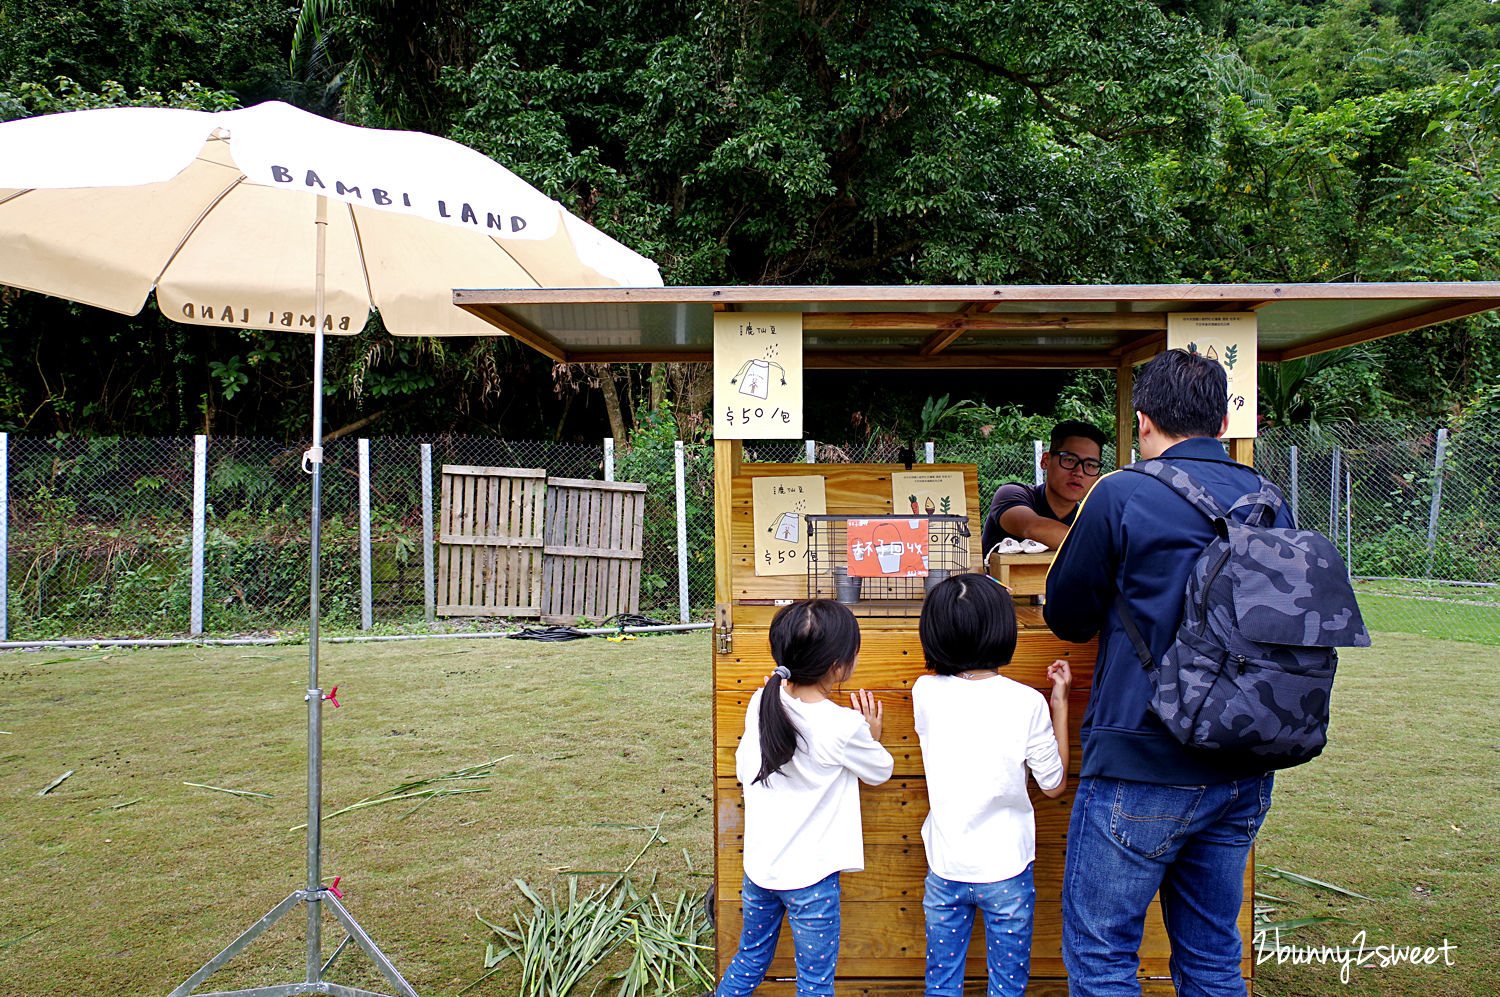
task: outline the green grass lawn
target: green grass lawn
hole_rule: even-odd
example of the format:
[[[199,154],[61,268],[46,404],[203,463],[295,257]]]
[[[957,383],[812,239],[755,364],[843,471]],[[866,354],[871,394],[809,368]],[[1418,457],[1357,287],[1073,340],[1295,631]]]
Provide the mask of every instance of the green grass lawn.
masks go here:
[[[1360,609],[1371,630],[1407,633],[1450,640],[1500,645],[1500,596],[1492,589],[1475,587],[1435,586],[1424,589],[1401,589],[1393,583],[1368,583],[1358,587]],[[1384,584],[1388,591],[1372,588]]]
[[[705,889],[711,857],[708,637],[697,635],[550,645],[497,640],[332,646],[324,650],[323,685],[338,685],[342,708],[326,711],[325,813],[402,783],[498,758],[486,792],[436,799],[414,810],[403,802],[352,812],[324,824],[324,871],[339,876],[350,909],[422,995],[454,993],[480,976],[486,935],[473,913],[504,917],[520,905],[514,878],[549,888],[571,871],[620,869],[637,853],[660,818],[665,836],[638,865],[665,895]],[[305,804],[305,647],[0,653],[0,870],[0,995],[164,994],[303,881]],[[1500,744],[1493,719],[1500,694],[1500,649],[1390,633],[1374,648],[1345,654],[1336,693],[1333,742],[1321,760],[1281,775],[1258,861],[1345,886],[1368,902],[1263,878],[1260,890],[1284,898],[1276,916],[1335,915],[1349,922],[1302,930],[1289,940],[1347,946],[1362,928],[1370,946],[1454,943],[1452,967],[1357,968],[1344,986],[1336,966],[1260,965],[1256,993],[1288,996],[1348,994],[1465,995],[1500,993],[1500,870],[1496,870]],[[295,981],[303,963],[303,916],[285,919],[208,983],[214,990]],[[350,953],[335,980],[381,986],[361,956]],[[469,993],[512,994],[514,976],[500,973]],[[185,786],[184,781],[270,794],[266,800]],[[74,774],[44,797],[36,793],[70,769]]]

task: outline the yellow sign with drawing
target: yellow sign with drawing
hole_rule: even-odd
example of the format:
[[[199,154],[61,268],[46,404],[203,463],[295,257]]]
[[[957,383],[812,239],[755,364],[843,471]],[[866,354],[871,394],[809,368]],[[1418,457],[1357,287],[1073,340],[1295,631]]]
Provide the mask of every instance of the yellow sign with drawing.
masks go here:
[[[1229,384],[1228,426],[1224,439],[1246,439],[1258,436],[1257,317],[1253,312],[1213,312],[1209,313],[1169,313],[1167,344],[1168,349],[1181,348],[1219,362],[1225,369]]]
[[[961,471],[926,471],[915,470],[908,472],[899,471],[891,473],[893,512],[904,515],[909,512],[916,516],[948,515],[967,516],[964,476]],[[944,544],[955,548],[958,563],[968,564],[968,539],[957,530],[933,525],[930,541],[933,546]]]
[[[807,526],[804,515],[826,515],[825,478],[819,474],[798,476],[758,477],[752,479],[752,497],[755,575],[761,576],[801,574],[805,572],[808,547]]]
[[[967,515],[964,478],[962,471],[914,471],[907,472],[898,471],[891,473],[893,512],[904,515],[909,512],[913,515]]]
[[[719,439],[801,439],[803,435],[803,361],[801,313],[728,313],[714,315],[714,438]]]

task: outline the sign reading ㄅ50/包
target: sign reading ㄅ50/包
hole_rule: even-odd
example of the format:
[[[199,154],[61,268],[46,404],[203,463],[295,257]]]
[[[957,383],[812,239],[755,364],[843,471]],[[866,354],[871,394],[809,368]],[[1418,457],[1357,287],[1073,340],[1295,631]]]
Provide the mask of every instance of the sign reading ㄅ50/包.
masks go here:
[[[714,316],[714,435],[716,439],[800,439],[803,435],[803,374],[802,319],[801,313],[719,313]]]

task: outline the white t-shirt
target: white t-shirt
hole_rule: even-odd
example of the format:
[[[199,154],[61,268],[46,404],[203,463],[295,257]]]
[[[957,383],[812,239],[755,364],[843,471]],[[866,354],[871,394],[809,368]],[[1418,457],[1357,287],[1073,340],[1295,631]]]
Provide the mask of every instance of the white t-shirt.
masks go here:
[[[762,783],[753,783],[762,765],[759,736],[762,689],[753,694],[747,709],[745,734],[736,750],[736,771],[745,799],[744,870],[751,881],[768,890],[790,890],[812,885],[835,872],[863,870],[864,862],[858,780],[875,786],[889,779],[894,765],[890,753],[874,739],[861,713],[828,700],[808,704],[789,696],[782,687],[781,701],[801,735],[793,759]]]
[[[1055,789],[1065,776],[1053,732],[1048,702],[1038,691],[1001,675],[972,681],[956,676],[923,675],[914,683],[912,694],[916,728],[920,741],[931,810],[921,830],[930,869],[942,878],[960,882],[988,883],[1008,879],[1022,872],[1035,857],[1035,823],[1027,785],[1028,768],[1042,789]]]

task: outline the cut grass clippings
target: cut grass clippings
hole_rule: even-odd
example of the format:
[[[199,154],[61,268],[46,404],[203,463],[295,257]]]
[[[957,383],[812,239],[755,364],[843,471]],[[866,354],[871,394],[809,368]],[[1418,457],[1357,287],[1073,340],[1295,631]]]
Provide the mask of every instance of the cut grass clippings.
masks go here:
[[[714,987],[712,931],[701,903],[681,892],[669,907],[655,892],[642,893],[627,874],[580,896],[578,876],[569,877],[565,902],[554,893],[545,898],[521,879],[514,884],[531,905],[530,911],[514,914],[512,927],[475,915],[493,933],[484,956],[484,968],[492,973],[512,959],[520,968],[519,997],[568,997],[577,990],[592,994],[615,982],[615,997],[701,993]],[[486,981],[488,973],[465,990]]]
[[[485,778],[491,774],[495,764],[512,756],[508,755],[439,775],[408,781],[384,792],[321,816],[323,823],[341,815],[367,808],[405,800],[416,799],[420,801],[417,805],[404,813],[400,819],[405,819],[430,800],[443,796],[488,792],[490,787],[464,787],[445,785],[452,781]],[[307,823],[292,826],[291,831],[306,829]]]
[[[50,793],[68,779],[75,774],[75,770],[68,770],[53,780],[36,794],[39,797],[45,796]]]
[[[195,788],[205,789],[241,797],[269,799],[275,798],[272,794],[228,788],[214,785],[184,781],[183,785]]]

